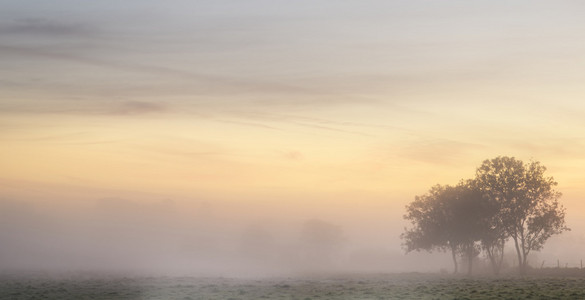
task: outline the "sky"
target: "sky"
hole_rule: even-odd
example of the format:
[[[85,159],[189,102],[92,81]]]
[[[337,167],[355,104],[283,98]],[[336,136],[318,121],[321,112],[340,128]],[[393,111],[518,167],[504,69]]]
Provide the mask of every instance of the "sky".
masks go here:
[[[564,242],[584,242],[585,192],[585,72],[584,5],[578,1],[175,1],[69,1],[6,1],[0,5],[0,202],[7,224],[0,236],[10,246],[1,257],[17,266],[24,264],[53,266],[69,260],[59,256],[77,257],[79,264],[107,265],[139,248],[149,257],[168,265],[160,253],[173,258],[184,244],[214,245],[195,254],[229,251],[241,236],[269,236],[280,249],[271,253],[294,252],[294,241],[313,220],[343,230],[346,257],[379,255],[391,270],[402,251],[399,236],[405,225],[404,206],[436,184],[456,184],[460,179],[471,178],[482,161],[502,155],[541,162],[558,183],[571,231],[553,239],[539,255],[543,257],[579,259],[577,252],[567,252]],[[42,253],[51,253],[47,259],[30,260]]]

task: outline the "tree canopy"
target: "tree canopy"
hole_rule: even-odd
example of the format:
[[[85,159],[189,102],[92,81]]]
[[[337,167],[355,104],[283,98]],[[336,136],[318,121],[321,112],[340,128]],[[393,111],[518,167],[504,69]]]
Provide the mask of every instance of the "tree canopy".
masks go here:
[[[431,188],[427,194],[415,197],[415,201],[408,205],[405,218],[411,221],[413,227],[407,230],[402,234],[407,252],[424,250],[429,251],[437,250],[442,251],[451,251],[456,273],[458,271],[457,254],[461,254],[468,258],[468,272],[471,272],[471,261],[477,254],[477,248],[475,242],[479,240],[483,221],[482,217],[484,201],[480,200],[482,196],[470,181],[460,182],[457,186],[437,185]]]
[[[553,188],[558,185],[553,177],[548,177],[544,175],[546,168],[537,161],[525,163],[512,157],[499,157],[489,160],[485,160],[481,166],[477,169],[476,176],[477,185],[488,198],[498,206],[497,216],[500,221],[501,230],[513,241],[517,254],[520,273],[525,274],[528,254],[532,251],[540,251],[548,238],[555,234],[559,234],[569,229],[565,224],[565,210],[559,202],[561,194]]]

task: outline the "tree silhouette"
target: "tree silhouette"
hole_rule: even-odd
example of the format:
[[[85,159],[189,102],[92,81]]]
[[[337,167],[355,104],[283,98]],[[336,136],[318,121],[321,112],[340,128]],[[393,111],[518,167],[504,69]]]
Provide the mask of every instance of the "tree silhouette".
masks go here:
[[[407,252],[425,250],[431,252],[435,250],[451,252],[454,265],[454,273],[458,273],[457,253],[467,258],[468,273],[471,274],[473,258],[480,253],[476,241],[480,241],[484,217],[480,215],[485,211],[481,208],[484,206],[482,195],[474,186],[471,181],[462,182],[455,186],[445,186],[437,185],[431,188],[427,194],[415,197],[415,201],[407,206],[407,214],[403,217],[410,221],[413,227],[407,230],[401,235]]]
[[[416,197],[406,208],[405,219],[411,222],[412,228],[406,228],[401,237],[407,253],[413,251],[451,251],[454,267],[454,273],[458,272],[457,253],[467,259],[468,274],[471,274],[473,258],[483,250],[490,262],[494,273],[498,275],[502,266],[505,243],[509,238],[513,239],[518,258],[520,274],[525,274],[527,266],[527,258],[530,252],[540,250],[548,238],[555,234],[559,234],[570,229],[565,226],[565,210],[558,201],[561,194],[553,189],[557,184],[552,177],[544,177],[545,167],[535,161],[526,164],[512,157],[498,157],[491,160],[485,160],[477,170],[475,180],[461,181],[457,186],[441,185],[433,186],[426,194]]]
[[[468,274],[471,275],[473,259],[480,253],[480,247],[476,242],[481,240],[481,234],[483,233],[485,224],[484,221],[486,219],[485,212],[486,203],[479,190],[475,188],[473,181],[461,181],[453,190],[447,199],[450,205],[448,207],[451,212],[450,221],[454,239],[458,245],[458,249],[461,255],[467,259]]]
[[[447,231],[444,224],[446,217],[441,209],[440,201],[447,187],[436,185],[431,188],[427,194],[420,196],[415,196],[415,200],[406,207],[407,212],[403,217],[411,222],[413,228],[407,229],[405,227],[405,232],[400,236],[404,241],[404,246],[407,252],[425,250],[431,252],[434,250],[439,250],[444,251],[448,249],[451,250],[454,261],[454,272],[457,273],[456,248],[446,237]]]
[[[476,171],[476,182],[478,187],[486,196],[493,203],[498,207],[498,212],[493,220],[495,228],[496,240],[503,238],[499,234],[503,233],[512,238],[517,253],[520,274],[525,274],[527,266],[527,257],[532,250],[537,251],[541,249],[548,238],[555,234],[559,234],[570,229],[565,226],[565,210],[558,200],[561,194],[553,189],[557,184],[552,177],[544,177],[545,168],[537,161],[532,161],[526,164],[512,157],[504,156],[485,161]]]

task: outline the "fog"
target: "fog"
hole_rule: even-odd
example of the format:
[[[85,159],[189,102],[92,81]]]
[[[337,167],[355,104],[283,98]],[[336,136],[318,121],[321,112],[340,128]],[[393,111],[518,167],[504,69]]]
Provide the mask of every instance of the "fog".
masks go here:
[[[231,276],[289,275],[302,273],[435,271],[450,267],[448,257],[431,255],[425,253],[404,255],[399,238],[403,223],[395,220],[402,212],[386,210],[381,213],[371,209],[373,218],[346,219],[346,213],[365,214],[368,210],[350,212],[343,205],[331,209],[327,217],[314,214],[297,212],[277,204],[255,205],[230,202],[198,202],[194,204],[179,203],[172,200],[142,201],[117,198],[101,198],[85,206],[60,205],[58,201],[49,203],[6,200],[1,201],[0,215],[3,224],[0,230],[0,266],[3,270],[60,272],[64,271],[135,272],[150,274]]]
[[[403,211],[395,204],[369,205],[362,203],[331,205],[327,210],[316,204],[295,209],[279,203],[254,204],[224,201],[195,201],[189,202],[169,200],[143,201],[118,198],[101,198],[82,205],[73,205],[64,203],[17,200],[2,200],[0,210],[2,225],[0,229],[0,269],[7,271],[46,272],[117,272],[150,275],[259,277],[341,273],[452,272],[452,264],[449,254],[418,252],[404,254],[399,236],[406,224],[401,217]],[[560,237],[552,238],[541,253],[532,254],[531,259],[534,266],[578,265],[583,238],[569,232]],[[513,266],[513,252],[511,248],[508,266]],[[482,260],[480,255],[478,267],[481,272]],[[573,247],[565,247],[568,240]],[[321,215],[314,212],[323,208]]]

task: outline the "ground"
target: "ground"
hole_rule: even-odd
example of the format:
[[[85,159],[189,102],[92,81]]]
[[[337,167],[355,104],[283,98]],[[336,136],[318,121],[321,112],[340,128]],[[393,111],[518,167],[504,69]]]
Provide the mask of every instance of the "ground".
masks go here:
[[[81,275],[54,276],[42,275],[29,276],[15,275],[4,275],[0,277],[0,299],[179,299],[183,300],[188,299],[289,299],[306,300],[343,299],[585,299],[585,276],[560,276],[556,274],[543,274],[523,278],[511,276],[504,276],[499,278],[487,277],[468,277],[443,274],[429,274],[407,273],[409,274],[347,275],[253,279],[182,277],[136,277]]]

